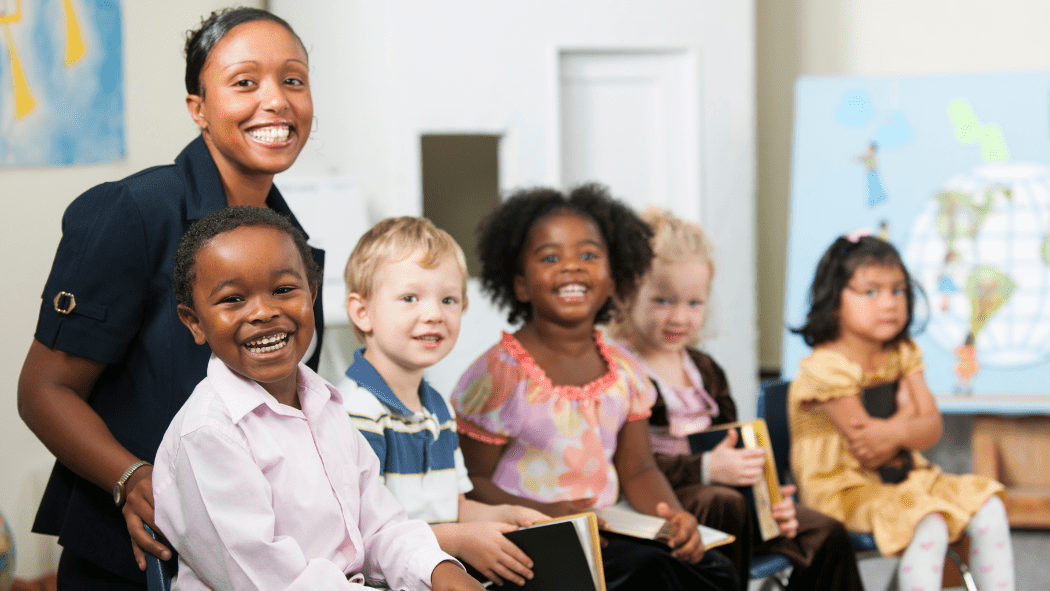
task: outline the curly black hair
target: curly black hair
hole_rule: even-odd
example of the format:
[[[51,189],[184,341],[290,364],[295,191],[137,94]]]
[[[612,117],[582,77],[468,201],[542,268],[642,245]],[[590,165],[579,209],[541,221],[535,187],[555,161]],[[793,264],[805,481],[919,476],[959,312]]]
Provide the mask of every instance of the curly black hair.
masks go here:
[[[323,278],[323,271],[315,260],[303,234],[291,221],[289,217],[269,209],[249,206],[236,206],[225,208],[210,214],[192,224],[182,237],[176,255],[173,277],[177,301],[181,305],[194,309],[192,293],[196,272],[196,259],[200,250],[218,235],[243,226],[267,226],[283,232],[291,237],[303,261],[306,270],[308,283],[312,289],[317,289]]]
[[[903,329],[885,345],[892,346],[909,336],[915,313],[916,294],[922,295],[921,287],[914,283],[897,249],[890,243],[875,237],[864,236],[855,241],[845,237],[839,237],[829,247],[820,260],[810,291],[810,307],[805,324],[801,327],[789,329],[794,333],[799,334],[810,347],[834,340],[839,337],[839,324],[838,313],[841,303],[841,294],[857,269],[865,265],[881,265],[899,267],[904,275],[906,284],[907,318]]]
[[[652,233],[649,227],[626,205],[610,196],[608,188],[592,182],[574,188],[568,194],[549,188],[532,188],[516,191],[494,209],[479,225],[477,250],[481,264],[480,276],[483,289],[498,307],[508,309],[508,322],[514,324],[531,320],[532,308],[530,303],[517,301],[514,287],[515,277],[523,273],[523,249],[531,229],[539,220],[556,213],[571,212],[593,220],[598,227],[608,248],[611,274],[615,283],[617,299],[622,299],[634,291],[639,280],[651,264],[653,255],[650,243]],[[611,298],[596,314],[595,323],[605,323],[611,318],[615,303]]]

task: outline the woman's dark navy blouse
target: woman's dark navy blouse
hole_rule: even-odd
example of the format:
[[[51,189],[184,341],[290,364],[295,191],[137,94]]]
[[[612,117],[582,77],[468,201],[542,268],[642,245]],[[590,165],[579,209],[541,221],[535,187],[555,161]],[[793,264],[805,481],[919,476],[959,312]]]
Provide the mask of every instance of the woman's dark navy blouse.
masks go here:
[[[192,222],[226,206],[226,198],[217,169],[201,136],[184,149],[172,165],[149,168],[122,180],[95,186],[73,201],[62,218],[63,234],[43,295],[35,338],[48,347],[107,364],[87,401],[102,418],[118,441],[138,458],[152,461],[167,426],[205,373],[211,350],[205,345],[198,345],[177,317],[173,278],[175,254],[181,237]],[[59,544],[99,566],[133,580],[146,580],[134,561],[126,523],[111,494],[56,462],[33,527],[35,532],[59,536]],[[267,196],[267,205],[281,214],[293,215],[275,186]],[[314,306],[319,346],[308,364],[316,369],[323,323],[320,292]],[[314,258],[323,266],[324,251],[313,249]]]

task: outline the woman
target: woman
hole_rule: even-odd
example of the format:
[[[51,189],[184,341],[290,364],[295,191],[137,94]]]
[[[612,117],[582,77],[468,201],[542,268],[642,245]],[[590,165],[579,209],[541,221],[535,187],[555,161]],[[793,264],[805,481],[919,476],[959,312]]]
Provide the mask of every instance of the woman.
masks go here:
[[[305,47],[285,21],[263,10],[240,8],[214,13],[187,37],[186,49],[186,105],[202,132],[170,165],[148,169],[117,182],[96,186],[73,201],[63,217],[63,236],[45,289],[37,329],[19,379],[18,398],[20,416],[58,459],[34,523],[35,532],[57,535],[64,548],[58,571],[59,586],[80,589],[145,589],[143,550],[167,560],[170,550],[144,533],[143,522],[153,527],[152,460],[167,425],[205,373],[210,350],[197,344],[178,321],[172,279],[175,252],[182,234],[191,222],[228,205],[264,206],[292,215],[271,178],[292,165],[309,136],[313,115]],[[314,304],[319,336],[322,324],[319,296]],[[323,264],[323,252],[315,250],[314,257]]]

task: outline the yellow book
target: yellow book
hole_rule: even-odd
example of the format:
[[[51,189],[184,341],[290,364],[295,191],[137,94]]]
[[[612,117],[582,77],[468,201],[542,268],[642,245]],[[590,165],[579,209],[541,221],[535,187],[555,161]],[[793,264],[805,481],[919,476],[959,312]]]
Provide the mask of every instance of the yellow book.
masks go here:
[[[757,532],[764,542],[780,535],[779,527],[772,515],[772,506],[782,501],[769,433],[764,419],[759,418],[752,421],[730,423],[716,426],[688,436],[692,453],[709,452],[725,438],[728,430],[733,429],[737,431],[738,436],[736,447],[754,449],[761,448],[767,450],[762,478],[752,486],[735,487],[744,495],[754,512]]]

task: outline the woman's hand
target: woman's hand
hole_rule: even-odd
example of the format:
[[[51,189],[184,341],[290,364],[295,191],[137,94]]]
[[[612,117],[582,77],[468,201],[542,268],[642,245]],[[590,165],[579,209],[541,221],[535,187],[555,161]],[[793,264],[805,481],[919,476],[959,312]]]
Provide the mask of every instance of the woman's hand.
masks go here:
[[[433,571],[431,577],[431,588],[435,591],[484,591],[484,587],[455,563],[449,561],[445,561],[438,564]]]
[[[164,560],[171,559],[171,552],[164,544],[150,536],[143,527],[144,523],[150,526],[159,536],[163,536],[154,522],[154,501],[152,489],[151,478],[153,467],[148,464],[137,469],[125,484],[127,492],[127,498],[122,510],[131,538],[132,548],[136,562],[140,570],[146,570],[145,551]]]
[[[780,486],[780,491],[783,498],[781,502],[777,503],[772,506],[772,514],[778,525],[782,536],[786,538],[794,538],[797,534],[799,525],[792,496],[796,491],[796,487],[793,485]]]
[[[873,470],[891,460],[901,448],[902,433],[898,421],[866,417],[851,419],[845,435],[849,444],[850,452],[856,457],[863,467]]]
[[[533,562],[523,551],[502,534],[518,529],[516,526],[498,522],[474,522],[457,524],[457,551],[455,555],[471,565],[497,585],[502,586],[506,580],[520,586],[533,577],[532,568]]]
[[[724,439],[709,452],[709,476],[712,483],[721,484],[729,486],[747,486],[755,484],[761,477],[765,462],[765,450],[761,448],[753,449],[743,448],[739,449],[735,447],[739,435],[735,429],[729,429]]]
[[[699,562],[703,556],[705,551],[697,526],[697,521],[693,515],[681,509],[672,509],[665,503],[659,503],[656,508],[658,516],[665,519],[674,526],[671,537],[668,541],[668,545],[672,550],[671,554],[677,558],[692,564]]]

